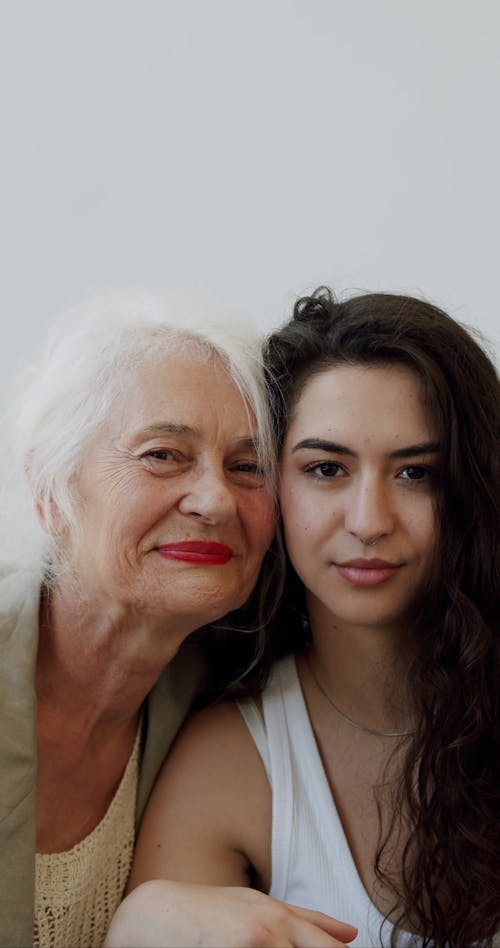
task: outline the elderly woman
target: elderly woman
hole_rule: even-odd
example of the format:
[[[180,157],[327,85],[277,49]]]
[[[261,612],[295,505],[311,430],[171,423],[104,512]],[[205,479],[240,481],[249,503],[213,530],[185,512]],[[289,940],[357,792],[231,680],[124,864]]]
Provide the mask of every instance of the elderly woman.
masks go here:
[[[5,532],[0,585],[0,638],[2,657],[0,684],[0,945],[99,946],[126,884],[137,827],[158,768],[190,704],[202,672],[200,656],[184,643],[193,630],[244,604],[256,582],[274,531],[274,506],[263,471],[269,460],[269,433],[256,339],[234,329],[200,326],[155,296],[137,294],[77,308],[56,328],[40,365],[21,381],[15,436],[16,455],[25,467],[34,513],[32,524],[19,512]]]

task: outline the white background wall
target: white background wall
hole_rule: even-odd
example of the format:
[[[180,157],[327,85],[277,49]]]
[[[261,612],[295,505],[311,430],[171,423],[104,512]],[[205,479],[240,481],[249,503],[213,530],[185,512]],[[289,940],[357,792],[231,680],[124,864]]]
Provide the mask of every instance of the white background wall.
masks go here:
[[[1,164],[0,239],[1,397],[15,362],[37,345],[52,315],[94,289],[122,284],[206,288],[243,304],[266,327],[283,320],[294,297],[324,281],[343,291],[387,288],[425,295],[498,341],[500,166],[498,118],[500,5],[497,0],[84,0],[0,0],[0,56]]]

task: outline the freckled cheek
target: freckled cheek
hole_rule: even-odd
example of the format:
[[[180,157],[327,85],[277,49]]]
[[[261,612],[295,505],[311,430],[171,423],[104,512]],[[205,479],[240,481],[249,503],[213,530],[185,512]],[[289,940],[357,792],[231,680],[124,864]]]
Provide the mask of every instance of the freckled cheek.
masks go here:
[[[284,519],[284,531],[285,541],[288,551],[292,554],[296,551],[304,550],[310,543],[312,532],[311,526],[308,522],[290,515]]]
[[[330,521],[330,512],[324,512],[315,501],[302,496],[300,492],[282,495],[281,504],[282,517],[286,536],[292,543],[294,537],[301,537],[305,538],[318,535]]]

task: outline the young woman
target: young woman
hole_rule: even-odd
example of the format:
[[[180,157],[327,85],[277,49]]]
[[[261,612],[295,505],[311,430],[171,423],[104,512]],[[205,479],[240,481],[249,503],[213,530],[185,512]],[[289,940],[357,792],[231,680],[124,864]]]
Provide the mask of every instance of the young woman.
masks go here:
[[[337,303],[326,289],[297,303],[292,321],[268,340],[266,357],[281,464],[280,502],[289,560],[285,596],[270,636],[264,664],[277,660],[261,697],[222,703],[199,714],[186,727],[164,766],[141,831],[130,886],[156,878],[231,886],[252,886],[276,897],[346,919],[359,927],[355,945],[489,946],[500,925],[500,834],[498,589],[499,384],[492,362],[465,329],[430,304],[402,296],[372,294]]]

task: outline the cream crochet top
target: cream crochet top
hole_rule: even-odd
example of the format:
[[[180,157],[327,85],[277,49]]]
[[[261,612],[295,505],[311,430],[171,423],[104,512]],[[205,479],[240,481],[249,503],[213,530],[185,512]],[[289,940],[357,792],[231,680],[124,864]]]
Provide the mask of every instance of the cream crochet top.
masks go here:
[[[135,811],[141,726],[139,725],[134,747],[117,790],[104,817],[90,834],[68,851],[54,854],[36,854],[34,948],[101,948],[113,915],[122,898],[131,866],[134,838]]]

